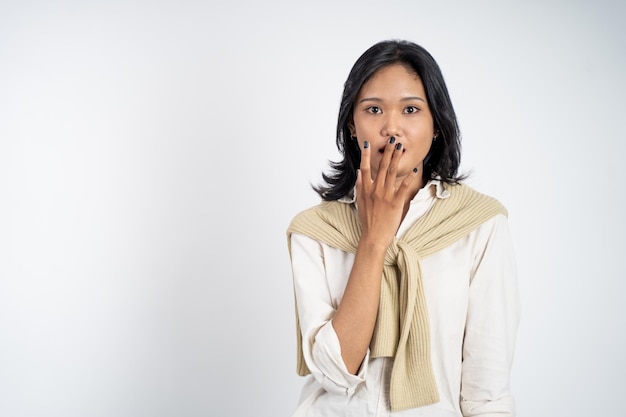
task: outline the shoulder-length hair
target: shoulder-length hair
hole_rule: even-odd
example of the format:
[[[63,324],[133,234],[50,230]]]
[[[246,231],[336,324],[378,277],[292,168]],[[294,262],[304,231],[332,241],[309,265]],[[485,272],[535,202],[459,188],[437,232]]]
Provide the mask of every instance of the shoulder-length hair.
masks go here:
[[[360,165],[361,153],[357,141],[352,139],[349,126],[353,119],[354,103],[362,86],[380,69],[392,64],[401,64],[413,70],[420,78],[424,87],[429,107],[433,116],[434,129],[438,134],[424,160],[423,178],[427,180],[439,177],[443,181],[449,183],[458,183],[463,177],[457,175],[460,162],[460,133],[455,113],[440,68],[430,53],[420,46],[412,42],[400,40],[379,41],[360,56],[353,66],[345,83],[338,116],[336,144],[343,159],[337,162],[330,162],[331,173],[321,173],[326,184],[313,187],[324,200],[337,200],[347,195],[354,187],[356,180],[356,172]]]

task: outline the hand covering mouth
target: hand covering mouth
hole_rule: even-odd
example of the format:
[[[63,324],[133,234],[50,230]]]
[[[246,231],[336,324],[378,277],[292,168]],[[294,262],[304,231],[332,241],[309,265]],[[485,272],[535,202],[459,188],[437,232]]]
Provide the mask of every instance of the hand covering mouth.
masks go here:
[[[385,151],[386,146],[384,146],[380,148],[378,152],[381,154],[384,154],[384,149]],[[403,144],[402,152],[403,154],[406,150],[406,149]]]

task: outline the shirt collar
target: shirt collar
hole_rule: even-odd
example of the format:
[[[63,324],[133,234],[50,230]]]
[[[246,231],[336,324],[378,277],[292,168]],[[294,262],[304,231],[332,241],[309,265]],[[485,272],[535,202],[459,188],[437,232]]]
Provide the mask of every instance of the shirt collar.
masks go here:
[[[450,196],[450,192],[446,188],[444,183],[439,179],[441,178],[437,178],[428,181],[426,185],[421,189],[418,192],[414,198],[415,201],[418,196],[426,193],[430,193],[432,197],[435,197],[439,199],[445,199]],[[337,200],[339,202],[351,204],[356,202],[356,187],[354,187],[347,195]]]

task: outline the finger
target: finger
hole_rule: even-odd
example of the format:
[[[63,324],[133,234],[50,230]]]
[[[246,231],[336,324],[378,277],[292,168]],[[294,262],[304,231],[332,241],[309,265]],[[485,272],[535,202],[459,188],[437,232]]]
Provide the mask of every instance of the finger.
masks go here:
[[[368,188],[372,181],[371,176],[371,148],[368,141],[364,141],[363,146],[361,150],[361,156],[360,169],[358,170],[357,179],[358,180],[360,174],[361,179],[360,186],[363,187]]]
[[[384,149],[383,156],[379,164],[378,172],[376,180],[376,187],[384,187],[389,168],[394,151],[396,138],[392,135],[390,139]]]
[[[405,201],[412,187],[418,180],[421,174],[416,166],[408,176],[403,180],[398,189],[397,194],[399,196]]]
[[[361,194],[362,186],[362,174],[360,169],[357,169],[357,176],[355,185],[357,193],[357,195]]]
[[[363,201],[365,193],[363,181],[363,174],[361,170],[357,168],[357,177],[355,186],[356,192],[356,198],[358,207],[360,208],[359,213],[360,215],[361,213],[365,214],[367,204],[366,206]]]
[[[403,154],[403,147],[402,143],[396,143],[393,152],[388,170],[387,177],[386,175],[387,192],[391,194],[395,191],[394,186],[395,186],[398,169],[399,162]]]

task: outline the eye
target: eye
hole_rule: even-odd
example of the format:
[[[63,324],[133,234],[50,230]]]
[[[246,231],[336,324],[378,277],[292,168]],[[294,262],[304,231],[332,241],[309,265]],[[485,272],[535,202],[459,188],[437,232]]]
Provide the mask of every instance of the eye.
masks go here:
[[[378,114],[382,113],[382,110],[377,106],[371,106],[366,109],[367,113]]]
[[[420,110],[418,107],[414,106],[409,106],[405,108],[405,113],[410,114],[414,114],[419,112]]]

